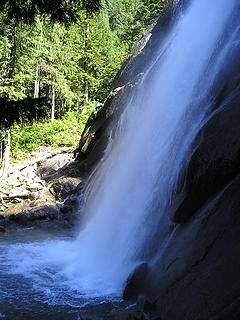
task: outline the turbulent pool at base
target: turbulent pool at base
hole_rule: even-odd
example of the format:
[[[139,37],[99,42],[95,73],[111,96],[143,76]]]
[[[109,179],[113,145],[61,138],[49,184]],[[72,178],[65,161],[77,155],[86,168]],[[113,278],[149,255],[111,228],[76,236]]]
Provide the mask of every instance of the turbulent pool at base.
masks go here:
[[[5,319],[6,314],[8,319],[37,319],[66,319],[79,319],[79,310],[83,310],[90,305],[93,307],[99,305],[104,309],[110,309],[119,307],[120,299],[118,295],[105,295],[95,289],[86,293],[86,289],[81,290],[80,279],[75,282],[69,280],[69,275],[65,274],[68,260],[62,259],[62,255],[71,255],[72,245],[74,242],[72,236],[70,235],[64,237],[58,234],[52,235],[45,233],[32,230],[23,230],[4,237],[0,241],[0,263],[1,267],[0,272],[0,319]]]
[[[158,228],[164,227],[164,221],[177,187],[178,179],[189,157],[193,140],[207,119],[209,109],[217,98],[214,89],[218,83],[236,46],[238,45],[239,29],[235,15],[239,0],[193,0],[181,13],[181,9],[173,18],[175,22],[163,39],[159,39],[160,45],[155,59],[149,59],[148,69],[135,89],[132,97],[125,107],[119,120],[115,125],[114,136],[110,141],[104,157],[89,181],[85,196],[84,212],[85,228],[76,236],[64,236],[38,235],[24,231],[14,237],[0,237],[0,319],[6,313],[27,310],[45,310],[70,313],[86,304],[100,304],[107,301],[119,303],[128,274],[142,261],[146,261],[151,265],[155,257],[159,257],[164,247],[164,243],[159,245],[156,251],[149,252],[148,245],[153,243]]]

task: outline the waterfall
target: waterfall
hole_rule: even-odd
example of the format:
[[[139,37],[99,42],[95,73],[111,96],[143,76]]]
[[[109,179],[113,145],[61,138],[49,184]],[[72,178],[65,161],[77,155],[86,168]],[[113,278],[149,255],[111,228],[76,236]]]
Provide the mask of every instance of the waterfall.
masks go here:
[[[222,66],[231,43],[220,43],[226,40],[223,36],[227,25],[231,19],[236,1],[221,1],[196,0],[180,18],[160,48],[157,59],[149,68],[120,119],[116,135],[102,163],[97,172],[96,186],[91,189],[85,213],[90,219],[85,229],[79,236],[77,240],[78,250],[75,261],[71,270],[77,277],[77,273],[88,274],[90,281],[99,280],[98,287],[102,285],[116,290],[121,287],[130,269],[137,263],[142,246],[149,238],[153,232],[152,228],[164,214],[171,198],[180,171],[187,156],[187,152],[198,130],[215,95],[208,96],[210,91]],[[157,213],[153,214],[151,208],[156,198],[160,205]]]
[[[4,258],[0,258],[3,264],[18,259],[18,265],[10,271],[35,279],[40,287],[41,273],[47,274],[48,281],[59,282],[62,291],[69,287],[84,294],[99,296],[120,295],[128,275],[137,263],[148,256],[148,244],[153,237],[168,209],[173,198],[179,176],[190,154],[192,142],[209,113],[209,109],[216,97],[214,89],[220,73],[227,63],[238,34],[238,28],[232,23],[238,0],[193,0],[189,6],[177,17],[176,21],[158,49],[157,58],[149,63],[148,69],[135,89],[132,97],[125,108],[118,122],[117,127],[103,158],[91,180],[84,209],[85,227],[74,241],[67,240],[38,242],[34,244],[11,245],[11,250],[5,249]],[[49,268],[55,268],[56,272],[49,272]],[[42,286],[49,286],[47,281]]]

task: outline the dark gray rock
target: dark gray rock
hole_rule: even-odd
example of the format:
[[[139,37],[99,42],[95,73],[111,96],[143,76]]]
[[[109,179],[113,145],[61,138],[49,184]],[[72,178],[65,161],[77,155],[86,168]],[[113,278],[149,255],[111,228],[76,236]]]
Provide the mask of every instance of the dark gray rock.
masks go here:
[[[240,267],[240,243],[239,239],[240,231],[240,174],[220,191],[196,214],[188,224],[176,226],[169,238],[168,244],[161,256],[152,267],[146,282],[147,284],[146,296],[148,301],[155,304],[157,314],[164,320],[198,320],[221,319],[232,319],[231,314],[234,316],[239,313],[240,281],[239,273]]]
[[[5,233],[6,231],[6,229],[2,226],[0,224],[0,233]]]
[[[38,164],[37,174],[42,177],[42,179],[48,180],[49,178],[50,177],[65,166],[69,164],[70,163],[72,159],[72,155],[68,153],[60,153]]]
[[[213,115],[201,130],[194,143],[196,146],[190,160],[185,174],[183,186],[178,195],[183,200],[173,216],[174,222],[183,223],[189,218],[212,196],[217,192],[240,172],[240,123],[239,119],[240,115],[240,94],[234,94],[232,98],[227,100],[223,107]]]
[[[78,192],[78,187],[80,180],[79,178],[67,177],[62,177],[54,181],[53,181],[49,187],[49,189],[52,195],[54,195],[55,199],[62,201],[72,194]]]
[[[148,272],[148,264],[146,263],[141,263],[141,264],[137,266],[129,276],[123,293],[123,299],[126,300],[136,299],[144,290],[145,288],[145,282]]]
[[[57,208],[53,206],[44,206],[40,207],[34,208],[31,210],[27,210],[27,211],[16,214],[10,215],[8,219],[10,220],[8,221],[13,221],[20,225],[29,225],[36,222],[37,221],[49,219],[52,220],[57,219],[59,215],[59,212]]]

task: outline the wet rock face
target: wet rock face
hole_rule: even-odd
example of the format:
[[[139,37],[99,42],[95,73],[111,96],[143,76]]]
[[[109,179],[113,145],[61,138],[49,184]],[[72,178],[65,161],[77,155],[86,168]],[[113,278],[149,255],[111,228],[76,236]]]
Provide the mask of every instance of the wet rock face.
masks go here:
[[[170,240],[161,257],[152,268],[147,280],[147,292],[146,296],[149,301],[155,303],[157,307],[157,314],[164,320],[177,320],[182,319],[187,320],[234,319],[239,313],[240,279],[239,275],[240,261],[240,243],[239,239],[240,231],[240,174],[218,193],[206,204],[198,212],[186,225],[177,225],[172,232]]]
[[[232,61],[233,67],[221,80],[219,91],[210,111],[206,122],[198,134],[192,146],[192,153],[180,180],[176,196],[175,208],[169,215],[175,226],[170,235],[165,236],[167,245],[160,257],[151,268],[146,281],[146,300],[155,307],[154,314],[164,320],[235,320],[240,319],[240,279],[239,275],[240,261],[240,161],[240,91],[239,62]]]
[[[177,195],[181,199],[180,204],[170,217],[176,224],[169,238],[169,242],[163,253],[151,270],[147,280],[147,291],[146,298],[156,306],[156,312],[162,320],[176,320],[180,319],[189,320],[223,320],[240,319],[240,279],[239,275],[240,261],[240,214],[240,121],[240,94],[235,91],[233,96],[225,96],[226,100],[215,111],[202,128],[195,141],[193,151],[186,170],[183,183]]]
[[[145,283],[148,271],[148,264],[146,263],[141,263],[141,264],[137,266],[129,276],[123,293],[123,299],[127,301],[128,300],[136,299],[140,294],[144,292],[145,287]]]
[[[239,140],[240,134],[240,124],[239,120],[240,114],[240,94],[231,99],[225,104],[223,109],[219,110],[205,125],[201,130],[195,142],[196,147],[191,157],[186,171],[185,182],[179,196],[184,199],[176,211],[173,216],[173,221],[179,223],[184,223],[211,197],[236,176],[240,171],[240,144]]]
[[[172,213],[171,217],[175,223],[184,223],[195,214],[198,209],[211,197],[215,195],[219,190],[235,177],[240,171],[240,145],[239,140],[240,128],[240,124],[238,120],[240,116],[240,62],[239,58],[240,54],[240,45],[238,41],[231,47],[230,58],[225,60],[210,93],[211,97],[211,105],[209,108],[207,121],[201,129],[192,145],[192,155],[190,155],[189,163],[183,172],[176,197],[177,209]]]

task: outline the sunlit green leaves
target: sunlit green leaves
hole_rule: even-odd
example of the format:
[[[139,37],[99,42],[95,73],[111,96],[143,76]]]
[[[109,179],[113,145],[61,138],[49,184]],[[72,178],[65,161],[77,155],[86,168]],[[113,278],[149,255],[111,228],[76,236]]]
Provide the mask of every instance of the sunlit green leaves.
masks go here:
[[[9,29],[6,18],[7,6],[11,1],[2,1],[2,9],[5,2],[5,11],[0,16],[0,29],[1,33],[0,42],[0,96],[7,96],[11,99],[21,99],[33,95],[36,76],[36,68],[39,68],[40,96],[51,95],[51,88],[54,84],[56,92],[57,108],[64,104],[64,110],[77,109],[83,107],[84,81],[88,80],[90,100],[97,100],[101,102],[105,99],[110,90],[112,80],[126,57],[132,45],[156,19],[160,11],[167,0],[112,0],[102,1],[102,9],[99,14],[90,16],[83,8],[88,2],[69,1],[67,3],[77,12],[76,21],[67,26],[58,22],[51,24],[51,16],[37,14],[34,18],[34,24],[29,25],[23,22],[18,22],[17,29],[15,67],[12,79],[7,79],[7,70],[9,62],[10,45],[9,36]],[[21,10],[37,3],[33,1],[19,1],[15,1]],[[50,2],[45,2],[45,13],[50,9]],[[90,25],[89,34],[86,33],[86,25]],[[84,64],[87,60],[87,70]]]

